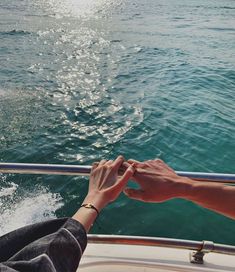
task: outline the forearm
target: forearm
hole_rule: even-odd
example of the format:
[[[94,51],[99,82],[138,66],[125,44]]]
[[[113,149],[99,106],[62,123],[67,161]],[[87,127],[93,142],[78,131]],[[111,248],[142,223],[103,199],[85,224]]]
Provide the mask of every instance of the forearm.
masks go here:
[[[88,233],[95,220],[96,220],[97,214],[95,210],[83,208],[80,208],[74,215],[72,218],[77,221],[81,223],[85,229],[87,233]]]
[[[207,182],[200,182],[191,180],[186,178],[181,178],[180,190],[178,197],[180,197],[189,200],[206,208],[215,211],[224,215],[231,218],[235,219],[235,187],[228,186],[220,184],[213,183]]]
[[[72,218],[78,221],[82,224],[86,231],[88,233],[93,224],[96,219],[98,215],[97,211],[94,209],[90,208],[80,207],[77,212],[76,212]],[[93,194],[95,195],[87,195],[83,202],[83,204],[91,204],[100,212],[105,207],[106,203],[103,197]]]

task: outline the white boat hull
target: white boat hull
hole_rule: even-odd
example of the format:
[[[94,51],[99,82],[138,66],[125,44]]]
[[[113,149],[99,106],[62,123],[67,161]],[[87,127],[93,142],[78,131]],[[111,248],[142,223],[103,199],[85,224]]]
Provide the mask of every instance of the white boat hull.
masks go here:
[[[235,256],[213,253],[206,254],[204,258],[204,264],[196,264],[190,263],[190,250],[159,247],[131,245],[109,244],[103,244],[89,243],[80,264],[79,271],[86,272],[94,271],[97,272],[101,271],[104,272],[121,272],[125,271],[132,272],[146,272],[161,271],[165,272],[180,271],[196,271],[215,272],[219,271],[222,272],[235,271]]]

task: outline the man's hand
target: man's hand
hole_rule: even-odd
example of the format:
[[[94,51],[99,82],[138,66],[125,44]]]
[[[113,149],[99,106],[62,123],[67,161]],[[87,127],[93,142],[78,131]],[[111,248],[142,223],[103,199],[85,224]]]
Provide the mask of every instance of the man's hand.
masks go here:
[[[139,184],[140,188],[136,189],[127,188],[123,191],[128,197],[139,200],[147,202],[162,202],[178,196],[179,190],[182,189],[183,183],[179,182],[183,180],[167,165],[161,160],[157,159],[158,160],[149,160],[144,162],[140,162],[133,160],[128,160],[128,163],[123,164],[127,167],[132,163],[135,168],[135,172],[132,179]]]
[[[231,218],[235,219],[235,187],[211,182],[205,182],[195,181],[185,177],[178,176],[170,167],[160,160],[152,160],[141,163],[133,160],[128,160],[128,163],[124,163],[125,167],[128,167],[131,162],[136,169],[132,179],[139,184],[140,188],[136,190],[128,188],[124,189],[124,193],[131,198],[148,202],[162,202],[174,198],[182,198],[193,202],[201,206],[219,213]]]

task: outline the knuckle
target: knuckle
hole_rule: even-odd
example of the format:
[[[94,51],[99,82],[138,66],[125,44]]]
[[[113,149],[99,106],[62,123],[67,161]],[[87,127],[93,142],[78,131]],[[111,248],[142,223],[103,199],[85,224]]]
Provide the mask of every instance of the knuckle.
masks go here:
[[[160,164],[164,163],[161,159],[157,158],[155,161]]]
[[[102,166],[103,170],[107,171],[109,168],[109,166],[108,165],[104,165]]]

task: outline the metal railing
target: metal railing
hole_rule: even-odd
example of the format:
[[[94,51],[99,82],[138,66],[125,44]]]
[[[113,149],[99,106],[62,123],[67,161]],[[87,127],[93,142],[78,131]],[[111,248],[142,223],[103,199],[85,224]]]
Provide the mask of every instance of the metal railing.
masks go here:
[[[62,175],[81,175],[85,176],[90,174],[91,166],[81,165],[69,165],[47,164],[37,164],[15,163],[0,163],[0,173],[6,173],[29,174],[39,174]],[[177,175],[188,177],[195,180],[202,181],[215,182],[231,184],[235,184],[235,174],[212,173],[190,172],[176,171]]]
[[[109,235],[93,235],[89,234],[88,237],[88,243],[103,244],[109,244],[128,245],[143,246],[164,247],[178,249],[191,250],[196,251],[189,255],[191,263],[203,264],[203,258],[206,253],[217,253],[229,255],[235,255],[235,246],[220,244],[215,243],[211,241],[199,241],[176,239],[165,238],[153,237],[131,236]]]
[[[191,256],[191,262],[199,263],[203,263],[203,258],[204,254],[209,252],[233,255],[235,255],[235,246],[217,244],[210,241],[198,241],[163,238],[151,237],[129,236],[107,235],[88,235],[88,239],[89,243],[116,244],[129,245],[150,246],[165,247],[183,249],[193,250],[197,251]],[[34,174],[66,175],[81,175],[85,176],[90,174],[91,170],[91,166],[71,165],[43,164],[6,163],[0,163],[0,173]],[[202,181],[206,181],[223,183],[230,184],[235,184],[235,174],[210,173],[186,172],[176,171],[177,175],[188,177],[195,180]]]

